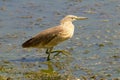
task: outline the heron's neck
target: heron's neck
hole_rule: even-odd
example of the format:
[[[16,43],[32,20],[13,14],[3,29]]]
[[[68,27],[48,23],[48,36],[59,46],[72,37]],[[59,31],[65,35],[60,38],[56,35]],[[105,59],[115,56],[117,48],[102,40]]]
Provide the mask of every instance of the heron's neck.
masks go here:
[[[62,27],[65,31],[69,32],[67,31],[74,32],[74,26],[71,21],[67,21],[63,23],[61,23],[61,26],[59,27]]]
[[[73,36],[74,30],[74,26],[71,21],[68,21],[60,24],[62,25],[59,27],[63,28],[63,30],[62,34],[66,35],[66,37],[71,38]]]
[[[61,24],[61,25],[66,27],[67,26],[73,26],[72,22],[70,21],[66,21],[64,22],[59,23]]]

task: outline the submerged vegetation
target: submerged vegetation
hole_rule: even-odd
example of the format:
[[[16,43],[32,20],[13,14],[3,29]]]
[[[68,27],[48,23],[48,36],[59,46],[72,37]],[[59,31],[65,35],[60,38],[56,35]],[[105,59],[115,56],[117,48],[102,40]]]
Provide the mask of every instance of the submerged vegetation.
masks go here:
[[[86,80],[90,79],[95,80],[97,79],[102,80],[106,80],[106,77],[108,77],[112,76],[112,74],[104,73],[104,71],[97,72],[93,72],[93,70],[88,67],[83,66],[78,64],[72,65],[72,68],[70,67],[71,63],[76,59],[74,59],[71,57],[67,58],[62,58],[62,60],[57,60],[56,62],[56,60],[41,62],[18,62],[17,60],[17,63],[21,64],[21,67],[15,65],[16,62],[2,61],[2,63],[0,63],[1,64],[3,64],[0,67],[0,71],[1,75],[0,76],[0,80],[16,80],[14,79],[21,80],[23,79],[28,80]],[[75,71],[80,71],[84,73],[85,74],[79,75],[79,77],[74,76],[73,73]],[[116,80],[120,78],[118,78],[113,78],[113,80]],[[120,73],[118,68],[118,70],[116,69],[118,72],[119,73]],[[94,58],[89,58],[92,59],[96,59]],[[57,57],[57,58],[61,58],[59,57],[61,56]],[[38,65],[39,63],[39,67]],[[76,72],[75,74],[77,74]]]

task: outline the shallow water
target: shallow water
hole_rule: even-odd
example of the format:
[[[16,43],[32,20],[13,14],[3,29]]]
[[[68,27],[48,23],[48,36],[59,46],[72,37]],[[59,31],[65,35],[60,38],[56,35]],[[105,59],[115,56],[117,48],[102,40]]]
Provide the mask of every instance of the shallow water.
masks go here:
[[[45,62],[46,54],[43,53],[46,51],[42,50],[38,51],[39,50],[33,49],[27,50],[22,48],[21,45],[24,41],[28,39],[37,33],[42,30],[56,25],[59,24],[59,20],[63,18],[66,15],[71,14],[79,16],[84,16],[90,18],[87,20],[74,22],[75,28],[75,32],[73,38],[58,45],[55,49],[65,49],[69,51],[70,51],[72,57],[67,57],[62,55],[52,60],[54,70],[58,72],[59,74],[68,75],[74,77],[74,79],[109,79],[116,79],[116,78],[120,79],[120,1],[118,0],[89,0],[91,1],[85,0],[58,0],[60,1],[52,0],[51,2],[48,0],[0,0],[0,66],[0,76],[10,77],[14,79],[18,78],[18,76],[20,80],[23,79],[27,80],[24,77],[24,72],[40,70],[45,68],[48,66],[41,63]],[[9,68],[10,70],[12,66],[13,70],[11,75],[9,72]],[[4,71],[3,68],[4,66],[8,71]],[[23,69],[24,65],[26,67]],[[61,67],[63,67],[62,69],[61,71]]]

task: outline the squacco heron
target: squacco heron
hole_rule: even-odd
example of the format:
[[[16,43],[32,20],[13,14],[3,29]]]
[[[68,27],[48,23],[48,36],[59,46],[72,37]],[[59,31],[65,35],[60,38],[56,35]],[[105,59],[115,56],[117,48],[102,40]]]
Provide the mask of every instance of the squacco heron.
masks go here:
[[[88,18],[86,17],[79,17],[72,15],[68,15],[66,16],[61,20],[59,25],[54,27],[50,28],[47,29],[42,31],[36,35],[34,36],[30,39],[23,43],[22,46],[24,48],[31,48],[29,47],[36,48],[40,48],[38,49],[42,48],[46,48],[47,50],[46,49],[46,54],[48,54],[47,61],[51,60],[50,59],[50,54],[55,52],[59,52],[58,53],[62,51],[52,51],[54,46],[55,46],[60,43],[66,40],[71,38],[73,36],[74,32],[74,25],[72,23],[73,21],[78,20],[84,20]]]

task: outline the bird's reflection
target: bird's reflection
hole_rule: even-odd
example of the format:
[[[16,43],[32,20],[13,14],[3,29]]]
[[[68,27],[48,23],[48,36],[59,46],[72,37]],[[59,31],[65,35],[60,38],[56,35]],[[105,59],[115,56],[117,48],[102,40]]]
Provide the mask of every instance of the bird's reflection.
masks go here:
[[[61,75],[59,71],[62,70],[60,69],[65,70],[67,66],[67,69],[69,65],[70,67],[70,63],[74,60],[73,59],[72,57],[66,57],[68,58],[63,58],[62,62],[61,60],[54,60],[42,62],[39,63],[42,65],[43,65],[45,66],[41,68],[37,71],[31,72],[27,72],[26,75],[27,78],[31,79],[31,78],[35,80],[64,80],[65,79],[66,80],[67,78],[67,76],[62,74]]]

